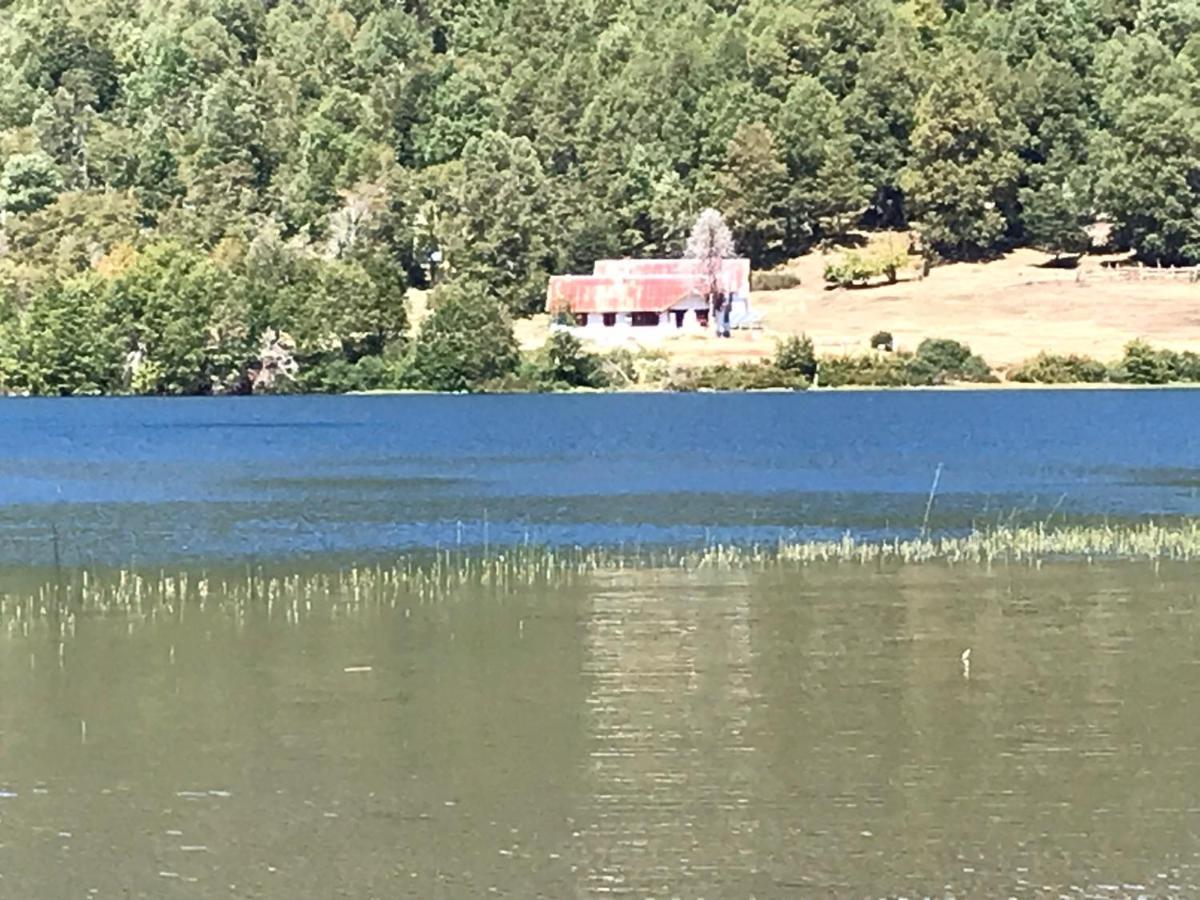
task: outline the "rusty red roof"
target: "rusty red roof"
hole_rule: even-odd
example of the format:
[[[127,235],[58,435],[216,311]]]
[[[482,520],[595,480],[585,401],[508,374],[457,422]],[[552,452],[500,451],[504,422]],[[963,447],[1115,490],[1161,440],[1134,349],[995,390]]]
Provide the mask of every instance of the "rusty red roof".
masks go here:
[[[551,312],[566,309],[576,313],[642,312],[663,312],[689,297],[702,295],[706,287],[702,261],[693,259],[621,259],[596,261],[593,275],[554,276],[550,279],[547,307]],[[721,291],[749,296],[749,259],[726,259],[720,275]]]
[[[547,308],[552,311],[568,309],[576,313],[637,312],[662,312],[690,296],[700,295],[700,288],[694,275],[655,275],[632,278],[593,275],[575,276],[553,276],[550,280]]]
[[[685,258],[668,259],[621,259],[599,260],[594,263],[594,274],[602,276],[617,276],[634,277],[648,275],[683,275],[704,276],[704,265],[702,260]],[[722,289],[727,292],[748,295],[750,290],[750,260],[745,258],[724,259],[721,273]]]

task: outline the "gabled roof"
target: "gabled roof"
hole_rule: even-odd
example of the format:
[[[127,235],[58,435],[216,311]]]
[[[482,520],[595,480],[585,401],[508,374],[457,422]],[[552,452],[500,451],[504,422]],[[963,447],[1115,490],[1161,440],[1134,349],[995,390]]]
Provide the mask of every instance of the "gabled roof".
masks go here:
[[[655,275],[632,278],[592,275],[551,277],[548,294],[548,309],[552,311],[567,310],[577,313],[662,312],[685,299],[701,294],[694,275]]]
[[[668,259],[631,259],[599,260],[594,263],[594,275],[635,277],[649,275],[689,275],[699,278],[705,275],[703,260],[684,258]],[[724,259],[721,274],[722,290],[731,293],[750,294],[750,260],[743,258]]]

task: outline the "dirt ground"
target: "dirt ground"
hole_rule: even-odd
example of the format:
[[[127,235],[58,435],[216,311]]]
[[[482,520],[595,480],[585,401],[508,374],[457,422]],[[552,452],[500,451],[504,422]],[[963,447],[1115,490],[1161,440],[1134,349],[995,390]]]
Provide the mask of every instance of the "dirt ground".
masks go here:
[[[1087,256],[1077,269],[1047,268],[1048,255],[1023,248],[1000,260],[978,264],[954,264],[937,267],[923,280],[913,271],[895,285],[827,290],[822,276],[827,257],[817,252],[793,261],[786,268],[801,278],[801,286],[790,290],[752,293],[751,309],[762,318],[762,329],[737,332],[728,340],[692,335],[655,336],[644,344],[667,352],[674,362],[693,365],[761,359],[772,355],[778,337],[807,332],[820,354],[867,351],[870,336],[881,329],[893,333],[898,349],[912,349],[925,337],[949,337],[965,342],[997,369],[1006,369],[1043,351],[1086,354],[1104,360],[1119,357],[1124,343],[1139,337],[1159,346],[1200,351],[1200,283],[1189,283],[1186,278],[1161,278],[1150,272],[1138,279],[1133,272],[1121,277],[1101,264],[1119,257]],[[548,317],[540,316],[517,323],[517,335],[523,346],[536,348],[547,338]]]

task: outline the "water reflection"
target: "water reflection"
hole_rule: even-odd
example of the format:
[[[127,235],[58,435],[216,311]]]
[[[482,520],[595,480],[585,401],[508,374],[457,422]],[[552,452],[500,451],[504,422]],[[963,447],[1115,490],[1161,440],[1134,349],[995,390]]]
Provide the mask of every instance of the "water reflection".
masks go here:
[[[819,567],[761,572],[622,571],[514,592],[474,587],[427,597],[341,583],[293,605],[283,581],[254,603],[226,604],[215,576],[207,600],[79,617],[71,629],[34,615],[0,640],[0,897],[238,897],[683,896],[1191,897],[1200,893],[1200,719],[1195,714],[1200,626],[1193,566],[1128,565],[993,569]],[[960,653],[972,647],[971,678],[962,678]]]
[[[757,751],[747,734],[748,716],[759,701],[754,680],[749,597],[736,589],[731,600],[721,587],[702,584],[659,584],[649,593],[636,577],[626,577],[593,593],[586,619],[591,745],[592,821],[583,840],[589,857],[581,890],[596,893],[736,895],[748,890],[757,867],[755,847],[756,811],[751,805]]]

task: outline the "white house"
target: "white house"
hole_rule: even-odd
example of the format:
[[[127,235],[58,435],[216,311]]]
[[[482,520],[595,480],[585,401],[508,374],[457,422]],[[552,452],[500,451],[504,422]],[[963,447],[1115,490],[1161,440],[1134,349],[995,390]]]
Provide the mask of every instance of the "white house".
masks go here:
[[[552,276],[548,289],[547,310],[553,314],[567,313],[574,317],[575,327],[589,337],[621,336],[654,328],[664,333],[685,330],[703,331],[709,327],[709,305],[705,297],[708,287],[702,261],[691,259],[598,260],[591,275]],[[718,289],[730,299],[730,325],[734,327],[749,319],[750,264],[748,259],[726,259],[718,276]]]

